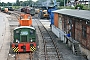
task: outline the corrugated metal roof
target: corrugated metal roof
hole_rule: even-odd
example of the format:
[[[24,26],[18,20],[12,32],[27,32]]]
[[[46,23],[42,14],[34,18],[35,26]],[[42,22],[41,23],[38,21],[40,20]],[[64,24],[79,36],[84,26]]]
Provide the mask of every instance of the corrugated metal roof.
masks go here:
[[[90,11],[86,10],[80,10],[68,9],[59,9],[61,10],[57,10],[53,11],[53,12],[62,14],[72,16],[84,19],[90,20]]]

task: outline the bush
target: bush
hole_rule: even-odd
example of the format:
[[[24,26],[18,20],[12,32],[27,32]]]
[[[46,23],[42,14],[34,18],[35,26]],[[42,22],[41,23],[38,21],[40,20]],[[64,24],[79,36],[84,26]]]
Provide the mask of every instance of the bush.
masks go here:
[[[19,9],[21,7],[19,6],[13,6],[14,9]]]
[[[63,7],[65,6],[61,6],[57,8],[60,9],[65,9],[63,8],[70,9],[76,9],[73,7],[67,6]]]
[[[83,5],[79,4],[81,5],[77,5],[76,4],[75,9],[79,9],[77,8],[82,9],[83,9]]]

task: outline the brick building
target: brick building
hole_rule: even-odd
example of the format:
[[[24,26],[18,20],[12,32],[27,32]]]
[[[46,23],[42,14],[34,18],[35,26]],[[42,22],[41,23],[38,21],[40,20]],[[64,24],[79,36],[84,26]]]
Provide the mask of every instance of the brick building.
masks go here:
[[[72,50],[74,54],[78,55],[85,54],[89,60],[90,58],[90,11],[82,10],[76,10],[66,9],[63,9],[54,11],[53,10],[54,14],[54,25],[52,25],[52,31],[55,35],[56,33],[56,36],[60,38],[60,40],[67,44]]]

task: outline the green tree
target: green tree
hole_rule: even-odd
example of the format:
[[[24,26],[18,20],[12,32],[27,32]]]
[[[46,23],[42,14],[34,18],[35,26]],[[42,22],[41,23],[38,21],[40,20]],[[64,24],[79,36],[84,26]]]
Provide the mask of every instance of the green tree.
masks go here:
[[[16,3],[13,3],[13,6],[16,6]]]
[[[12,6],[12,3],[8,2],[7,5],[8,6]]]
[[[20,6],[23,6],[23,1],[20,1]]]
[[[32,0],[28,0],[28,6],[32,6]]]
[[[28,6],[28,1],[24,1],[23,4],[23,6]]]
[[[55,1],[60,2],[60,6],[64,6],[64,0],[57,0]],[[65,0],[65,6],[67,2],[67,1],[68,0]]]
[[[0,6],[2,6],[2,3],[0,1]]]
[[[77,6],[76,4],[75,9],[79,9],[77,8],[82,9],[83,9],[83,5],[81,4],[78,5]]]
[[[16,0],[16,6],[20,6],[20,4],[19,0]]]
[[[2,6],[6,6],[6,3],[2,2],[1,4]]]
[[[47,0],[37,0],[40,2],[45,2]]]

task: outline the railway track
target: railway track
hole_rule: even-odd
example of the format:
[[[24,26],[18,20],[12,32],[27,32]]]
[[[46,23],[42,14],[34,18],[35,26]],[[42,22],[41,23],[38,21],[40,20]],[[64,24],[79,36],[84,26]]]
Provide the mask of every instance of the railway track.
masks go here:
[[[15,56],[15,60],[33,60],[33,53],[16,53]]]
[[[40,60],[38,59],[43,60],[62,60],[61,54],[60,56],[56,43],[55,42],[55,41],[52,36],[43,25],[39,20],[40,19],[33,19],[33,23],[34,21],[33,25],[34,25],[37,31],[37,28],[39,32],[36,33],[38,34],[39,33],[42,35],[38,35],[38,40],[39,42],[37,42],[38,47],[36,52],[32,54],[28,53],[16,53],[18,54],[12,53],[14,54],[10,53],[10,55],[9,53],[8,60]],[[11,32],[11,43],[13,40],[13,29],[19,25],[18,21],[18,17],[20,13],[16,12],[14,12],[10,15],[13,17],[9,17],[9,20]],[[40,43],[41,43],[41,46],[43,47],[40,47]],[[42,37],[41,41],[39,38],[41,38]],[[42,49],[40,51],[39,47],[40,48]],[[24,57],[25,56],[27,57]]]
[[[33,57],[34,53],[12,53],[12,50],[10,48],[9,54],[7,60],[34,60]],[[11,14],[11,17],[7,17],[9,22],[11,35],[11,39],[10,39],[12,43],[13,41],[13,31],[16,26],[17,28],[19,24],[18,19],[18,15],[19,17],[21,13],[16,11],[12,12],[11,12],[10,16]],[[14,15],[14,13],[15,13],[15,14]]]
[[[17,17],[13,14],[10,14],[10,18],[9,16],[8,18],[10,29],[11,35],[10,42],[13,42],[13,32],[14,28],[18,26],[19,25]],[[15,53],[12,53],[12,51],[10,47],[8,58],[8,60],[15,60]]]
[[[15,15],[16,19],[17,17],[17,20],[20,15],[21,13],[22,15],[22,12],[16,11],[9,11],[10,15]]]
[[[38,55],[41,55],[42,57],[41,57],[43,60],[62,60],[62,58],[57,47],[58,49],[54,39],[53,38],[52,35],[48,32],[48,30],[43,26],[43,24],[38,20],[37,19],[34,19],[37,25],[37,27],[36,27],[38,29],[39,33],[41,33],[41,35],[38,36],[41,36],[43,40],[39,40],[41,42],[39,43],[40,45],[38,45],[42,47],[41,50],[44,50],[41,52],[41,54]],[[42,43],[44,43],[42,44]],[[37,27],[38,27],[38,28]],[[42,46],[41,46],[42,45]]]

